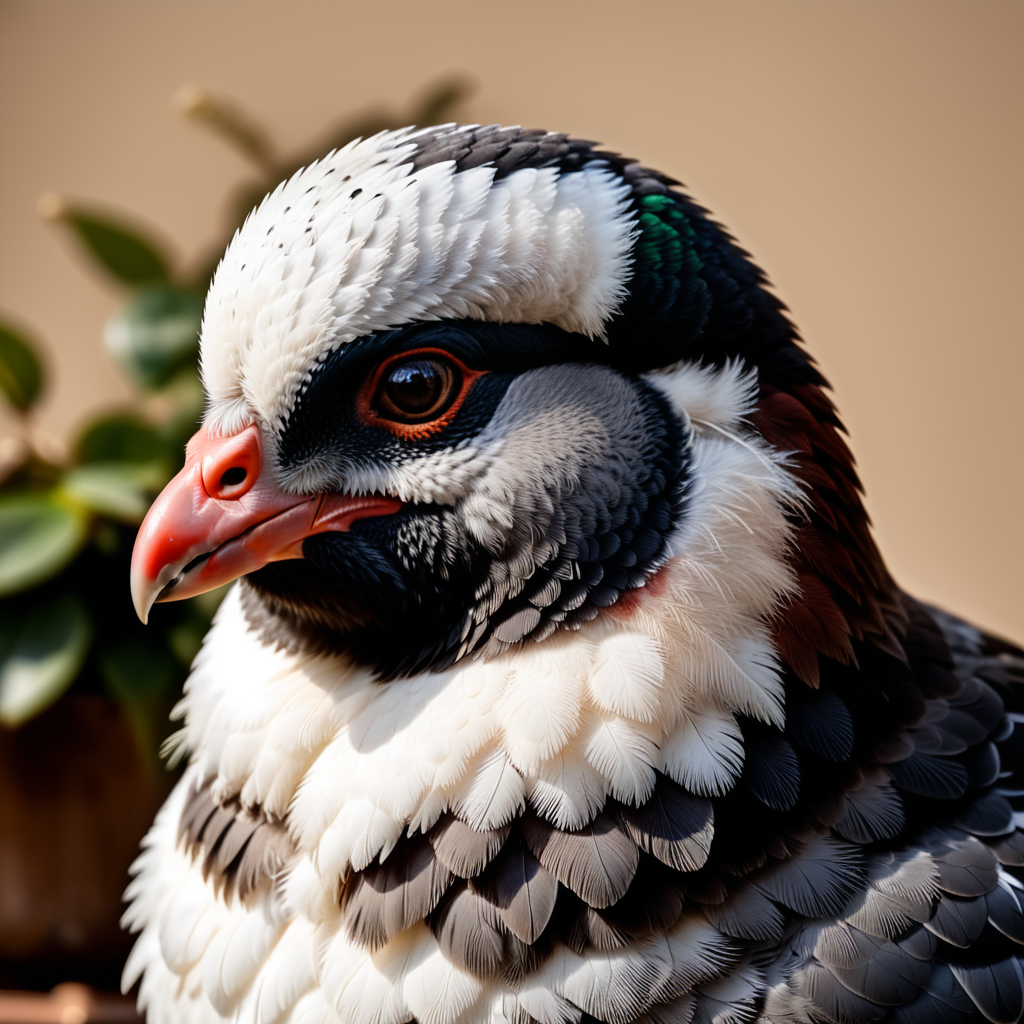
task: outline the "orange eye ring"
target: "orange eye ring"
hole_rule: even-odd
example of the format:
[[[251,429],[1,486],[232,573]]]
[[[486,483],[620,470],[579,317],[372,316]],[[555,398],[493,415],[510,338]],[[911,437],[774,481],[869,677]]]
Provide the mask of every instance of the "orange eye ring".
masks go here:
[[[367,425],[387,430],[401,439],[415,440],[432,436],[444,428],[454,418],[476,380],[488,371],[472,370],[445,350],[434,348],[424,348],[399,353],[386,359],[376,367],[361,387],[357,396],[357,415]],[[413,367],[418,363],[434,364],[439,370],[443,390],[435,400],[421,411],[410,411],[402,408],[395,395],[387,392],[387,385],[394,374],[405,366]]]

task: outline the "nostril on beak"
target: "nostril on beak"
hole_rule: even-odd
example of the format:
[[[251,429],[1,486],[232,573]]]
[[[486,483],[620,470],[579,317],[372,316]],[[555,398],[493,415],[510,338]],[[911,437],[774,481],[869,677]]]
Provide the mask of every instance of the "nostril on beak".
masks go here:
[[[211,439],[202,460],[202,483],[207,495],[218,500],[237,500],[249,492],[258,480],[261,469],[261,455],[259,434],[255,427],[251,427],[232,437]]]
[[[236,466],[230,468],[223,473],[220,479],[220,484],[222,488],[229,488],[237,486],[245,481],[247,473],[246,469],[240,466]]]

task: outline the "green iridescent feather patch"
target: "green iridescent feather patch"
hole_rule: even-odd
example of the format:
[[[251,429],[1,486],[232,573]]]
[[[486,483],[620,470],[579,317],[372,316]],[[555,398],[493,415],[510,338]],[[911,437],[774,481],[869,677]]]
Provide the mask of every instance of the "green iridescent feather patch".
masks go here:
[[[640,197],[638,222],[639,234],[634,249],[634,274],[631,284],[630,314],[640,316],[649,323],[676,323],[690,327],[694,319],[701,320],[706,313],[707,291],[700,275],[702,264],[696,252],[696,235],[685,213],[672,195],[651,194]]]

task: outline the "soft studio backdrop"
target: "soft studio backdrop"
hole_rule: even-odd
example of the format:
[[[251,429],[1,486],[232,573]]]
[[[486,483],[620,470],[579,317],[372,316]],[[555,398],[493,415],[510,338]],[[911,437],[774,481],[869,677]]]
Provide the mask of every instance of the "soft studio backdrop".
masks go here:
[[[0,22],[0,307],[44,338],[54,381],[42,411],[43,424],[64,435],[90,411],[124,398],[123,383],[100,347],[100,331],[117,300],[35,210],[40,193],[51,190],[133,211],[162,228],[183,257],[198,259],[225,224],[224,196],[252,175],[241,156],[169,112],[169,99],[183,83],[198,83],[236,99],[260,116],[283,150],[302,145],[340,116],[383,103],[403,110],[425,84],[448,72],[463,72],[479,85],[462,118],[552,128],[595,139],[678,177],[731,228],[769,273],[830,380],[852,437],[883,551],[903,586],[1010,636],[1024,640],[1024,543],[1020,534],[1023,352],[1021,341],[1021,50],[1024,8],[1017,2],[712,0],[657,3],[481,2],[188,2],[1,0]]]

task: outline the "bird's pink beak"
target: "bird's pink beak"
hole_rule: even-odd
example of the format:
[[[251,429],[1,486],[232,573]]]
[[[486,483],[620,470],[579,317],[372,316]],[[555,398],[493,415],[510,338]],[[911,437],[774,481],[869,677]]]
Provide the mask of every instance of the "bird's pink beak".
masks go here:
[[[254,424],[229,437],[215,435],[204,426],[188,443],[186,465],[166,486],[148,512],[137,535],[131,566],[131,588],[135,609],[145,623],[153,603],[190,597],[213,589],[274,561],[302,558],[302,541],[315,533],[345,531],[358,519],[397,512],[402,503],[398,499],[379,495],[298,495],[286,492],[263,473],[260,433]]]

